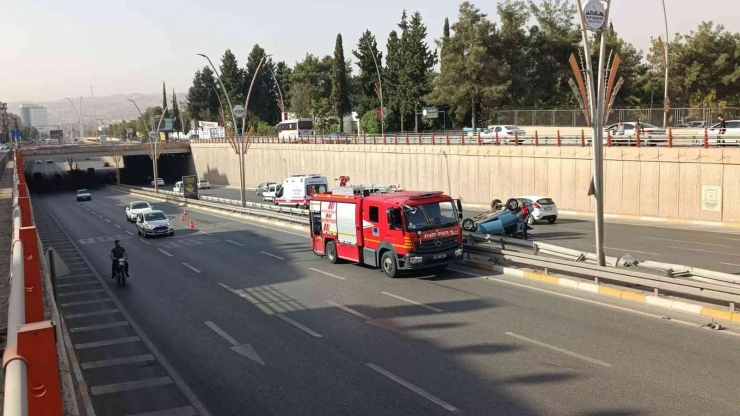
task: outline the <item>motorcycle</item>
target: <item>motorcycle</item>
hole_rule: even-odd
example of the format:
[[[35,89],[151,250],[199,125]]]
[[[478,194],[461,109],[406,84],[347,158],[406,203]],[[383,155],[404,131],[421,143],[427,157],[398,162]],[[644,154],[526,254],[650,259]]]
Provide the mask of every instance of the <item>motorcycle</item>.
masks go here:
[[[126,278],[125,265],[126,261],[125,258],[120,258],[117,265],[116,272],[116,279],[118,284],[122,286],[125,286],[126,282]]]

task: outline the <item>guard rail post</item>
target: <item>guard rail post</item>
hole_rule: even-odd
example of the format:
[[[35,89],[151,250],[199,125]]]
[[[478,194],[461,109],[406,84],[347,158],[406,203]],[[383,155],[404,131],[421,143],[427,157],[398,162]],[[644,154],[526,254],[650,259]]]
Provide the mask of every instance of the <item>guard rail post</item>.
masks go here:
[[[536,129],[535,132],[534,145],[537,146],[539,145],[538,133]]]
[[[23,260],[24,270],[25,294],[25,323],[31,323],[40,322],[44,320],[44,313],[40,261],[38,248],[36,226],[26,227],[22,226],[19,230],[19,238],[22,242],[24,247],[24,256]]]
[[[479,130],[477,133],[477,143],[479,147],[481,144],[481,135]]]
[[[518,133],[516,130],[514,133],[514,138],[515,146],[518,146],[519,145],[518,140]]]
[[[409,145],[409,133],[407,132],[406,131],[405,138],[406,145]],[[396,135],[394,135],[395,144],[397,144],[398,140],[398,136]]]
[[[673,147],[673,141],[672,128],[669,128],[668,133],[668,147],[671,148]]]
[[[450,137],[449,132],[450,131],[446,132],[446,145],[449,146],[450,144]]]
[[[500,145],[499,137],[499,133],[497,132],[495,132],[495,145],[498,146]]]
[[[435,145],[435,132],[432,132],[431,135],[431,144],[434,145]]]
[[[558,128],[557,133],[557,146],[560,147],[561,145],[561,138],[560,131]]]
[[[585,132],[582,128],[581,133],[581,147],[585,147]]]
[[[461,145],[465,145],[465,133],[463,132],[461,132]]]
[[[636,133],[636,147],[641,147],[641,140],[640,129],[638,128],[639,129],[635,129]]]
[[[611,135],[609,130],[607,130],[607,147],[611,147],[612,142]]]
[[[366,135],[366,133],[363,133],[363,144],[367,144]]]
[[[422,134],[420,133],[418,133],[418,144],[421,145],[422,145]]]
[[[60,382],[59,377],[59,364],[57,360],[56,341],[56,334],[54,326],[51,321],[43,321],[23,325],[18,328],[17,339],[17,354],[27,361],[28,410],[30,415],[40,415],[59,416],[63,414]]]
[[[377,145],[377,139],[375,135],[376,134],[373,134],[372,139],[374,145]]]
[[[703,146],[706,150],[708,147],[708,130],[706,126],[704,129]]]

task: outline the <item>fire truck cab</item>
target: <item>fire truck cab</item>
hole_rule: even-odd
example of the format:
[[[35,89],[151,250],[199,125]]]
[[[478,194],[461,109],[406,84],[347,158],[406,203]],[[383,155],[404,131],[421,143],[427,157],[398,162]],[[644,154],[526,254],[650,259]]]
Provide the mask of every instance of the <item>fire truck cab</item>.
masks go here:
[[[347,186],[334,189],[328,193],[313,195],[310,202],[310,226],[313,250],[316,255],[325,255],[331,263],[346,260],[381,268],[388,277],[394,278],[402,271],[428,268],[443,269],[456,260],[462,258],[462,238],[460,222],[462,218],[462,210],[460,202],[441,192],[403,191],[384,192],[384,190],[357,186]]]

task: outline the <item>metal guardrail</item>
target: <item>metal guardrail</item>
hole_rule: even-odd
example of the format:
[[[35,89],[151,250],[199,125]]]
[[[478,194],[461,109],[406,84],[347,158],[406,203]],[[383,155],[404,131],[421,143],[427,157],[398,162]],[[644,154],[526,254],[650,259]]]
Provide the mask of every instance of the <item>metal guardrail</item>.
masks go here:
[[[44,308],[40,245],[33,219],[32,210],[23,172],[23,161],[20,152],[15,152],[16,165],[14,170],[13,205],[13,233],[11,261],[10,292],[8,304],[7,342],[3,356],[5,377],[3,409],[4,416],[17,416],[40,415],[61,416],[63,412],[55,327],[51,320],[46,320]]]
[[[304,225],[309,225],[307,210],[279,207],[283,209],[279,211],[273,210],[271,206],[264,204],[259,204],[249,203],[254,206],[245,208],[238,206],[238,200],[236,205],[229,203],[210,202],[206,201],[185,198],[174,192],[160,190],[158,195],[153,189],[142,187],[134,187],[121,185],[121,188],[125,189],[130,193],[137,193],[149,196],[164,196],[166,200],[183,204],[198,206],[244,214],[250,216],[269,218],[278,221],[289,223]],[[293,211],[306,211],[305,216],[303,213],[299,214],[294,213]]]
[[[541,268],[556,270],[581,276],[592,276],[597,285],[601,279],[653,288],[657,296],[660,290],[665,290],[673,293],[697,297],[717,302],[728,303],[730,310],[734,311],[736,304],[740,304],[740,278],[729,274],[684,266],[653,262],[640,262],[627,256],[619,258],[608,257],[607,262],[610,266],[604,267],[593,264],[597,256],[593,253],[586,253],[571,249],[541,243],[481,234],[467,234],[464,246],[467,253],[487,255],[495,259]],[[650,274],[627,268],[631,266],[638,266],[663,272],[661,274]],[[507,245],[527,248],[532,250],[532,254],[505,249]],[[558,257],[543,257],[544,253]],[[690,279],[678,279],[685,276]],[[497,243],[501,248],[493,246]]]

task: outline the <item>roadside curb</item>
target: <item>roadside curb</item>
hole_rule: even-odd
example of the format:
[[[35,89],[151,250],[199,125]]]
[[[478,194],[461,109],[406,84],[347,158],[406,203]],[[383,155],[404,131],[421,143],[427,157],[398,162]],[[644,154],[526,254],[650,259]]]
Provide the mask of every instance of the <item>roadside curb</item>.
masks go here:
[[[577,290],[630,301],[649,304],[698,316],[702,316],[733,323],[740,324],[740,313],[706,307],[701,305],[650,295],[641,294],[635,292],[598,285],[593,283],[549,275],[496,265],[468,259],[463,260],[461,264],[475,268],[493,271],[508,275]]]
[[[645,216],[625,214],[610,214],[606,213],[603,218],[610,219],[614,219],[657,223],[674,224],[697,225],[719,227],[740,228],[740,222],[726,222],[714,221],[696,220],[666,217],[661,217]],[[565,210],[559,210],[558,215],[573,217],[585,217],[594,218],[594,212],[588,212]],[[470,204],[462,203],[463,208],[473,209],[490,210],[490,206],[481,204]]]

